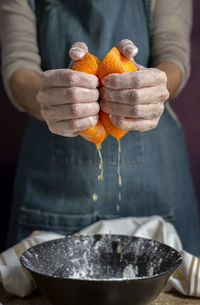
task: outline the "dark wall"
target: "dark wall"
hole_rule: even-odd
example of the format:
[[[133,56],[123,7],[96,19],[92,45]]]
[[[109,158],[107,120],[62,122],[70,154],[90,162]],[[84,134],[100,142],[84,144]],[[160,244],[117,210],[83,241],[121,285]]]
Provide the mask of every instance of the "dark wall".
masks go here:
[[[25,127],[27,118],[26,115],[21,113],[14,108],[8,99],[3,88],[2,80],[0,78],[0,174],[0,227],[0,253],[5,242],[6,234],[7,233],[8,219],[11,200],[14,177],[16,167],[17,159],[19,152],[20,145]]]
[[[189,81],[186,87],[176,100],[171,103],[171,105],[177,114],[182,124],[188,149],[193,177],[199,201],[200,203],[200,72],[199,74],[200,68],[200,8],[200,0],[194,0],[194,24],[192,34],[192,48],[191,59],[192,65],[191,76]]]
[[[189,83],[179,97],[171,103],[182,123],[188,148],[192,172],[199,200],[200,200],[200,85],[199,81],[200,61],[199,53],[200,53],[200,1],[196,0],[194,2],[194,25],[192,35],[192,71]],[[2,81],[0,79],[0,103],[1,107],[0,114],[0,171],[1,169],[0,182],[1,208],[0,213],[0,253],[4,246],[8,223],[8,218],[10,206],[13,183],[17,159],[19,152],[20,145],[25,127],[27,118],[25,114],[18,112],[9,102],[3,89]]]

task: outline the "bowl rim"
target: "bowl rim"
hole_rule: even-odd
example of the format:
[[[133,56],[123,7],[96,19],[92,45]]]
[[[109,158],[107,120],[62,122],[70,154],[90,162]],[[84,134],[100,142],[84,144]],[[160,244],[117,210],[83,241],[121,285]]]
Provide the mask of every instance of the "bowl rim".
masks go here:
[[[33,246],[27,249],[21,254],[20,258],[20,262],[23,267],[31,273],[48,278],[60,280],[70,280],[86,282],[86,281],[93,282],[125,282],[143,280],[147,280],[160,277],[164,275],[169,274],[169,276],[180,266],[183,260],[181,253],[174,248],[166,244],[153,239],[145,238],[137,236],[130,235],[108,234],[81,234],[77,233],[79,234],[68,235],[58,238],[43,242],[39,244]],[[110,236],[110,235],[118,237],[130,237],[134,239],[135,240],[143,240],[147,241],[152,242],[152,241],[160,245],[164,246],[170,250],[175,252],[178,256],[176,264],[171,268],[158,274],[155,274],[151,276],[146,276],[131,278],[130,279],[124,278],[99,279],[97,278],[84,278],[80,279],[76,278],[64,277],[52,275],[45,274],[44,272],[38,272],[32,269],[28,266],[27,265],[24,259],[24,255],[31,250],[37,248],[39,248],[41,245],[54,243],[55,241],[58,242],[61,240],[68,239],[75,236],[83,236],[87,237],[92,236]]]

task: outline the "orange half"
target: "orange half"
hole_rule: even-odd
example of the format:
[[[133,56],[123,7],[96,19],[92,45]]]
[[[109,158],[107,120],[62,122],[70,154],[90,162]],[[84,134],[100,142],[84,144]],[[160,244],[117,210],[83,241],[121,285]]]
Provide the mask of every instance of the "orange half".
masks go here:
[[[79,132],[79,135],[83,137],[85,139],[96,144],[96,145],[100,145],[104,141],[108,134],[101,121],[100,117],[96,125],[92,127],[86,129]],[[86,53],[84,57],[73,65],[72,70],[83,72],[96,75],[97,77],[98,67],[100,62],[98,58],[90,53]]]
[[[134,72],[138,70],[137,69],[133,62],[128,58],[122,55],[120,51],[115,47],[113,47],[108,53],[103,60],[99,65],[98,72],[98,76],[101,82],[105,76],[114,73]],[[110,119],[108,114],[102,111],[100,111],[100,117],[107,132],[117,139],[120,139],[129,131],[120,129],[113,125],[113,124]]]

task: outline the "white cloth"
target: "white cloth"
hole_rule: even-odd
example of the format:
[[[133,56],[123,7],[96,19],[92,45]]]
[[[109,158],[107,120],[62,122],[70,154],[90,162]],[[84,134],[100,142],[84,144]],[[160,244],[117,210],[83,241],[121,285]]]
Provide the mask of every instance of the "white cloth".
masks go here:
[[[169,291],[173,288],[185,295],[200,297],[200,259],[188,253],[182,249],[182,245],[174,226],[159,216],[154,216],[150,217],[135,218],[131,217],[111,220],[100,221],[80,231],[80,234],[112,234],[131,235],[153,239],[173,247],[177,250],[180,251],[183,257],[183,262],[170,278],[165,288],[165,291]],[[29,273],[23,269],[20,263],[19,258],[25,249],[27,249],[36,244],[57,238],[63,237],[62,235],[44,232],[39,232],[35,231],[29,238],[25,239],[14,247],[7,250],[0,255],[0,279],[6,291],[21,297],[27,296],[29,294],[35,289],[36,285]]]

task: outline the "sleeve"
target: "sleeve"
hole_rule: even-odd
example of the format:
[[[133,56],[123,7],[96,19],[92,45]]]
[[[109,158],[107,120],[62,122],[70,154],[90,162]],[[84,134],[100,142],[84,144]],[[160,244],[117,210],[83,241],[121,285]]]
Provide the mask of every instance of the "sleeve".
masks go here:
[[[152,66],[156,66],[164,61],[171,61],[177,63],[180,67],[182,71],[182,82],[179,89],[179,93],[183,89],[190,75],[190,37],[192,25],[192,0],[152,0],[152,14],[151,35],[152,51]]]
[[[10,80],[12,76],[15,71],[21,68],[28,68],[33,70],[41,74],[41,67],[40,69],[41,60],[37,44],[36,24],[36,20],[35,15],[32,10],[29,4],[28,0],[2,0],[0,7],[0,34],[2,54],[2,73],[4,85],[9,98],[13,103],[20,111],[24,111],[17,103],[14,99],[10,87]]]

